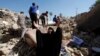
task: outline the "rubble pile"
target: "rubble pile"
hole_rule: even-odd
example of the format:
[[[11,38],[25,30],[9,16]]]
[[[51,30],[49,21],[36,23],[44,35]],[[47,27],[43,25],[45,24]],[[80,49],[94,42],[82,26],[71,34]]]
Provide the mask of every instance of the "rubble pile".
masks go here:
[[[21,31],[19,29],[20,27],[21,26],[17,25],[18,15],[20,14],[11,11],[7,9],[0,9],[0,56],[36,56],[36,47],[33,47],[33,48],[28,45],[25,41],[18,36],[19,35],[21,34],[17,33]],[[78,31],[76,28],[77,25],[74,19],[66,19],[66,21],[62,22],[60,26],[62,27],[63,33],[62,47],[60,52],[60,56],[88,56],[90,53],[92,56],[91,52],[92,46],[94,50],[98,50],[97,49],[93,47],[97,47],[100,48],[100,44],[99,42],[100,38],[99,36],[95,38],[93,35],[89,34],[86,32]],[[85,47],[76,47],[66,46],[69,44],[71,39],[72,39],[73,35],[74,34],[78,32],[80,34],[77,34],[79,38],[81,38],[83,41],[84,39],[85,45],[86,43]],[[53,27],[55,30],[56,28],[56,26],[50,26]],[[17,32],[12,31],[14,30]],[[11,33],[13,34],[10,34]],[[93,54],[94,56],[94,53]]]
[[[8,9],[2,8],[4,9],[0,9],[0,56],[18,56],[18,55],[22,56],[22,54],[27,56],[31,55],[32,53],[34,56],[34,51],[32,50],[36,50],[34,48],[30,48],[27,44],[24,43],[24,41],[22,41],[20,37],[18,35],[22,34],[20,33],[21,31],[19,28],[21,27],[18,25],[18,21],[17,23],[19,13],[16,13]],[[26,50],[28,52],[25,54]],[[22,48],[25,47],[24,49]],[[21,47],[21,51],[20,49]],[[31,50],[31,54],[30,52]]]

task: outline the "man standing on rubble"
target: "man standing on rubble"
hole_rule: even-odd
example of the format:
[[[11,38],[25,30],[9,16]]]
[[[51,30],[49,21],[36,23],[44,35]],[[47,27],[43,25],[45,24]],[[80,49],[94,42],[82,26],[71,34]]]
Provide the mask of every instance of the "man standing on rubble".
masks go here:
[[[32,2],[32,5],[29,9],[29,13],[31,20],[33,30],[35,28],[36,28],[35,24],[37,24],[37,15],[36,10],[37,12],[37,7],[34,2],[33,4]]]
[[[37,18],[37,23],[39,26],[39,19],[40,15],[39,6],[37,4],[37,12],[36,10]]]
[[[22,31],[21,37],[23,37],[23,31],[26,29],[25,20],[26,17],[24,16],[24,12],[23,13],[22,10],[18,16],[18,21],[17,22],[20,27]]]
[[[41,14],[40,18],[43,26],[47,25],[46,24],[46,21],[48,25],[48,11],[46,11],[46,12]]]

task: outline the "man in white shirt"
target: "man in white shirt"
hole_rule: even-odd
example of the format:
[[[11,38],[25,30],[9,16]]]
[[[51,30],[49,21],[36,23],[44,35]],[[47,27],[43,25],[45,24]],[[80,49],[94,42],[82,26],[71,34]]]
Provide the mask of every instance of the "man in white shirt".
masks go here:
[[[38,25],[39,23],[40,12],[38,8],[40,7],[38,5],[37,7],[36,13],[37,15],[37,21]]]

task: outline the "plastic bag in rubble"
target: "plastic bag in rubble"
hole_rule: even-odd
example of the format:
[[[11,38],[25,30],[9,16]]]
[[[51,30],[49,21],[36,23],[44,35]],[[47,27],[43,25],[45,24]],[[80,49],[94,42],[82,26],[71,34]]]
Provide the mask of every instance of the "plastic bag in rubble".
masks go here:
[[[60,54],[59,56],[71,56],[71,54],[66,51],[64,47],[61,47]]]
[[[18,53],[14,53],[13,51],[10,51],[8,55],[7,53],[7,56],[18,56]]]
[[[81,45],[84,41],[78,37],[77,36],[73,36],[73,42],[74,42],[79,45]]]

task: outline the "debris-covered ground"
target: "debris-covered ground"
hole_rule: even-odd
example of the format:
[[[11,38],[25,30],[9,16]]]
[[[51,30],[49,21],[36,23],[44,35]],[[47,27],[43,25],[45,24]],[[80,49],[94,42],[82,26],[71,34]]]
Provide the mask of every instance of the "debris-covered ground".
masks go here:
[[[96,54],[99,54],[100,50],[100,46],[99,39],[100,41],[100,36],[95,37],[94,34],[90,34],[87,32],[78,31],[75,27],[77,26],[76,21],[75,23],[74,19],[67,19],[65,22],[64,20],[62,24],[61,22],[61,26],[63,31],[63,33],[62,48],[61,49],[60,56],[90,56],[88,55],[92,56],[96,56]],[[25,41],[19,37],[20,35],[20,30],[17,29],[21,26],[19,26],[17,25],[17,21],[18,17],[17,19],[18,14],[5,9],[6,10],[2,9],[4,10],[0,10],[0,17],[1,15],[0,20],[0,56],[35,56],[36,48],[36,47],[33,48],[29,47]],[[76,34],[77,36],[84,41],[85,45],[83,46],[75,46],[75,47],[68,45],[73,36],[73,34]],[[55,30],[56,28],[56,26],[50,26],[53,27]],[[75,33],[79,33],[77,34]]]

